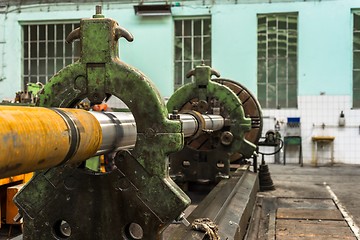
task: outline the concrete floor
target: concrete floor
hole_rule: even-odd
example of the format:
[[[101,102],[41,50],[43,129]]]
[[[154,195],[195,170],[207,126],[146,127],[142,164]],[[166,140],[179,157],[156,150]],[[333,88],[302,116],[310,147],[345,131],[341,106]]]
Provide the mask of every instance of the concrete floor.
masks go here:
[[[309,166],[300,167],[299,165],[287,165],[269,164],[270,173],[276,189],[275,191],[258,193],[258,195],[266,197],[270,196],[275,197],[306,198],[332,198],[324,183],[326,183],[336,195],[341,204],[345,209],[358,227],[360,226],[360,188],[358,184],[360,183],[360,165],[350,165],[336,164],[331,167],[317,167],[317,168]]]

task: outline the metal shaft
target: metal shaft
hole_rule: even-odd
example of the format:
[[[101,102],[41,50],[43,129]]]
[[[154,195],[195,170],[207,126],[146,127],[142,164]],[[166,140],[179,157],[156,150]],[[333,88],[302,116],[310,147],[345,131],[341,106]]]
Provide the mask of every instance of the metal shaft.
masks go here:
[[[135,120],[133,116],[130,112],[98,112],[90,111],[89,113],[99,122],[101,129],[102,136],[102,140],[101,144],[96,153],[96,155],[100,155],[108,152],[117,151],[123,149],[130,149],[134,147],[136,142],[137,132]]]
[[[211,130],[216,131],[222,129],[224,125],[224,119],[222,116],[218,115],[208,115],[196,114],[194,111],[193,113],[185,114],[179,114],[180,120],[182,123],[183,132],[185,137],[190,137],[195,135],[203,130]]]
[[[76,109],[52,109],[36,107],[0,106],[0,177],[6,177],[28,172],[35,171],[52,167],[66,163],[74,163],[83,161],[95,155],[99,155],[123,149],[130,149],[135,146],[137,135],[136,123],[132,113],[116,112],[95,112]],[[187,137],[193,136],[205,129],[217,131],[224,126],[224,120],[221,116],[213,115],[204,115],[191,113],[189,114],[179,114],[179,121],[182,122],[184,136]]]

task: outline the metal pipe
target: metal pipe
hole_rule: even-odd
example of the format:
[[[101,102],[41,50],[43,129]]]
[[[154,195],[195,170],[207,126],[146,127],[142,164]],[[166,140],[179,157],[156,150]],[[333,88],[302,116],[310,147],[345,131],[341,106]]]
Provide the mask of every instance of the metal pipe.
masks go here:
[[[1,106],[0,111],[0,176],[3,177],[13,176],[19,174],[48,168],[56,166],[67,162],[72,163],[79,162],[92,156],[96,153],[100,146],[102,141],[102,131],[99,122],[89,112],[76,109],[53,109],[29,107]]]
[[[0,176],[3,177],[13,176],[19,174],[48,168],[67,163],[75,163],[83,161],[95,155],[99,155],[123,149],[129,149],[135,146],[137,135],[136,123],[133,115],[129,112],[100,112],[86,111],[78,109],[70,109],[10,106],[0,106]],[[221,116],[215,115],[204,115],[192,112],[188,114],[179,114],[179,120],[182,124],[184,136],[189,137],[197,135],[204,130],[220,130],[224,125],[224,120]]]
[[[25,107],[3,106],[0,109],[0,153],[0,176],[2,177],[15,175],[21,173],[34,171],[51,167],[66,163],[74,163],[83,161],[95,155],[99,155],[122,149],[129,149],[135,146],[137,134],[136,126],[134,118],[131,113],[119,112],[110,112],[112,113],[86,111],[77,109],[53,109],[33,107]]]

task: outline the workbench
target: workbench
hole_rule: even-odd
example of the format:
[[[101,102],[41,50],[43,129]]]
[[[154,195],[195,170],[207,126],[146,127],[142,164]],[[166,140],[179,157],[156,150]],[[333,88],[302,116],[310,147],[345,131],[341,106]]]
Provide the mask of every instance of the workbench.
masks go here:
[[[313,136],[312,139],[312,165],[316,167],[318,166],[318,149],[319,143],[322,144],[330,144],[330,161],[331,167],[334,163],[334,141],[335,137],[333,136]]]

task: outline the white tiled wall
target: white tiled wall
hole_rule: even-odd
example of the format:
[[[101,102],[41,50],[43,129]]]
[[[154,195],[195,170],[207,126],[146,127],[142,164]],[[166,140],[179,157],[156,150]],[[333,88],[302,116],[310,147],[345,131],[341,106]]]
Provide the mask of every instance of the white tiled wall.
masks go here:
[[[312,154],[312,136],[334,136],[334,158],[335,162],[354,164],[360,164],[360,110],[351,109],[352,104],[352,100],[350,96],[334,96],[321,95],[317,96],[302,96],[298,97],[298,109],[263,109],[264,123],[263,136],[268,129],[274,129],[274,125],[276,120],[281,122],[281,129],[280,131],[283,137],[285,133],[286,123],[288,117],[300,117],[304,164],[311,164]],[[330,159],[330,146],[326,144],[318,148],[318,162],[320,165],[329,163]],[[292,146],[288,150],[286,156],[286,161],[294,163],[298,161],[298,147]],[[341,111],[344,111],[346,123],[344,127],[339,127],[338,122]],[[269,161],[274,161],[274,156],[265,158]],[[280,159],[283,160],[283,150]]]
[[[281,128],[280,132],[283,137],[285,134],[285,130],[288,117],[300,117],[301,127],[301,132],[304,164],[311,164],[312,154],[312,136],[335,136],[334,147],[334,158],[335,162],[354,164],[360,164],[360,110],[351,110],[352,100],[350,96],[336,96],[320,95],[318,96],[302,96],[298,97],[298,109],[263,109],[264,124],[262,136],[264,136],[267,130],[274,130],[275,123],[279,120]],[[318,152],[318,161],[319,165],[330,163],[330,145],[324,145],[319,147]],[[297,146],[289,146],[287,152],[286,158],[287,163],[298,163],[299,151]],[[127,106],[120,100],[115,97],[111,97],[108,103],[110,107],[122,108]],[[344,111],[346,123],[345,127],[339,127],[338,122],[341,111]],[[267,153],[274,152],[274,148],[263,147],[259,150]],[[274,156],[266,156],[266,161],[274,162]],[[283,151],[280,152],[280,161],[283,162]],[[325,127],[322,127],[323,123]]]

